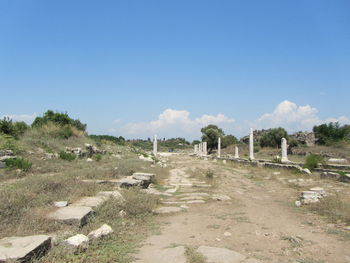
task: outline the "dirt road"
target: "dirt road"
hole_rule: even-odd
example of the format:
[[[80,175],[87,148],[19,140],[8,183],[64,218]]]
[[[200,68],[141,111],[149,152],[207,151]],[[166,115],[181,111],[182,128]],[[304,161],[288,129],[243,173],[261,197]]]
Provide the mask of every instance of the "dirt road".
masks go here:
[[[135,257],[137,262],[149,263],[162,262],[185,262],[190,259],[183,254],[186,248],[197,248],[203,246],[217,248],[226,248],[242,257],[229,256],[215,259],[215,255],[207,248],[207,262],[295,262],[314,263],[318,262],[341,263],[350,262],[350,242],[348,238],[333,233],[338,233],[334,225],[328,223],[319,216],[308,212],[306,208],[299,208],[294,205],[299,191],[283,183],[283,172],[274,172],[274,170],[247,167],[208,160],[200,160],[184,155],[171,157],[171,163],[174,169],[170,171],[169,178],[161,182],[168,190],[164,192],[163,201],[163,207],[178,207],[181,212],[165,214],[159,217],[158,221],[161,226],[161,233],[148,238],[144,245]],[[310,187],[317,186],[318,182],[314,180],[308,180]],[[218,255],[224,253],[218,250]]]

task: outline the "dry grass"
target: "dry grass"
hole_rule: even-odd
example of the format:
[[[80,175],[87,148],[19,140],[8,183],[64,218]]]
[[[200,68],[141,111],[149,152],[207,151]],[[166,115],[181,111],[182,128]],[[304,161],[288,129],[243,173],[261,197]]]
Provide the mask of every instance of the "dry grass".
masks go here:
[[[59,176],[32,176],[11,184],[1,186],[0,197],[0,236],[4,236],[18,234],[22,234],[40,233],[60,228],[60,226],[53,227],[52,223],[45,219],[45,212],[50,211],[53,202],[61,200],[74,201],[83,196],[92,196],[98,191],[103,189],[107,186],[102,186],[94,184],[82,183],[77,179],[68,175],[63,175]]]
[[[337,194],[325,197],[318,203],[312,204],[308,206],[311,210],[325,217],[332,222],[337,223],[339,220],[347,224],[350,224],[350,206],[349,197],[338,193]]]
[[[198,252],[197,252],[195,248],[191,247],[186,247],[186,251],[185,254],[187,259],[187,263],[206,263],[207,261],[206,257]]]

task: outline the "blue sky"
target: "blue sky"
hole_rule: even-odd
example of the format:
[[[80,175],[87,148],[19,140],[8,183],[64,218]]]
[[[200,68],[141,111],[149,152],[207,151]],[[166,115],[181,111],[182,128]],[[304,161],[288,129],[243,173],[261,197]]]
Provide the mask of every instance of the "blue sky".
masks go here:
[[[16,119],[30,121],[48,109],[64,111],[88,124],[88,131],[92,133],[122,135],[128,138],[139,137],[149,137],[156,133],[161,137],[185,137],[191,139],[198,137],[200,127],[210,122],[223,126],[226,132],[241,136],[247,133],[249,127],[260,128],[283,126],[290,131],[310,129],[313,125],[332,120],[349,123],[350,113],[349,101],[350,93],[350,1],[295,0],[285,1],[164,0],[116,1],[63,0],[55,1],[1,0],[0,6],[0,116],[8,115]]]

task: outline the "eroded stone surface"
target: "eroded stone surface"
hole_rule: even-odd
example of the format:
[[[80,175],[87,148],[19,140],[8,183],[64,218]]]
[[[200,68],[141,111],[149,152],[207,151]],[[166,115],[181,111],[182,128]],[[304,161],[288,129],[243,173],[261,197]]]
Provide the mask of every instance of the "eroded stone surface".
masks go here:
[[[76,235],[71,237],[67,239],[62,242],[62,245],[68,248],[87,248],[89,242],[89,238],[86,236],[82,234],[78,234]]]
[[[182,208],[178,207],[161,207],[156,209],[155,208],[154,213],[159,214],[163,214],[174,213],[183,211]]]
[[[85,197],[79,200],[71,205],[72,206],[85,207],[83,206],[94,208],[100,205],[104,202],[105,202],[106,198],[106,197],[99,196],[101,197],[96,196],[98,197]]]
[[[51,237],[44,235],[33,235],[35,236],[17,237],[8,237],[0,240],[0,262],[5,262],[8,260],[15,260],[28,261],[32,258],[43,254],[50,249],[51,245]]]
[[[88,234],[88,237],[94,239],[98,239],[105,236],[110,235],[112,232],[113,234],[113,229],[108,225],[107,224],[103,224],[101,227],[93,231]]]
[[[258,263],[258,261],[251,259],[249,259],[245,256],[237,252],[225,248],[221,248],[204,246],[200,246],[197,251],[203,255],[207,258],[207,263],[245,263],[252,262],[250,263],[256,262]]]
[[[147,253],[141,255],[142,257],[135,262],[144,263],[186,263],[185,248],[184,246],[178,246],[176,247],[170,248],[158,249],[148,250]]]
[[[61,221],[67,224],[71,225],[82,226],[86,224],[87,222],[88,217],[92,215],[94,213],[92,209],[89,207],[72,206],[68,206],[68,207],[59,208],[54,212],[48,215],[48,218],[59,221]]]

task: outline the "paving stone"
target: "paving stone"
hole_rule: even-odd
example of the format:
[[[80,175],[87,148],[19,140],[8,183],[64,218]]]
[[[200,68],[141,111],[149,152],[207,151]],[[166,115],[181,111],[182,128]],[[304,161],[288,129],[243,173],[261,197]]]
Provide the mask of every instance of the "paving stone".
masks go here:
[[[185,203],[190,204],[202,204],[206,202],[203,200],[190,200],[192,201],[188,201]]]
[[[99,197],[85,197],[79,200],[71,205],[72,206],[85,207],[83,206],[94,208],[100,205],[106,201],[106,197],[101,196]]]
[[[142,263],[186,263],[187,261],[185,254],[185,247],[183,246],[179,246],[171,248],[158,249],[148,250],[141,254],[142,258],[141,258],[135,261],[137,262]]]
[[[48,215],[48,218],[59,221],[61,221],[67,224],[71,225],[82,226],[86,224],[87,222],[88,217],[92,215],[95,212],[89,207],[84,207],[86,206],[81,207],[77,206],[70,206],[66,207],[60,208],[54,212]]]
[[[71,249],[80,248],[86,248],[88,247],[89,239],[88,237],[82,234],[78,234],[76,235],[71,237],[63,241],[61,244],[62,245],[66,247]]]
[[[204,246],[200,246],[197,251],[203,255],[207,258],[207,263],[240,263],[244,262],[247,258],[243,255],[239,253],[225,248],[221,248]]]
[[[183,211],[181,207],[161,207],[156,209],[155,208],[154,213],[158,214],[162,214],[175,213]]]
[[[103,224],[101,227],[93,231],[88,234],[88,237],[94,239],[98,239],[105,236],[109,235],[113,233],[113,229],[108,225],[107,224]]]
[[[51,237],[46,235],[33,235],[35,236],[17,237],[7,237],[0,240],[0,262],[5,262],[8,260],[17,260],[29,262],[32,258],[43,255],[51,248]]]
[[[212,197],[213,200],[222,201],[227,201],[232,199],[229,197],[230,196],[220,194],[213,194]]]
[[[98,192],[97,196],[107,197],[108,198],[112,197],[117,199],[120,200],[124,200],[124,198],[120,192],[116,190],[114,191],[104,191]]]
[[[54,206],[58,208],[65,207],[69,204],[68,203],[67,201],[56,201],[58,202],[54,202]]]
[[[179,199],[182,201],[197,200],[203,200],[203,197],[199,196],[189,196],[187,197],[183,197]]]
[[[130,178],[125,178],[119,179],[117,183],[118,183],[118,185],[122,188],[128,188],[132,187],[141,186],[142,182],[143,181],[132,179],[134,178],[128,177]]]

